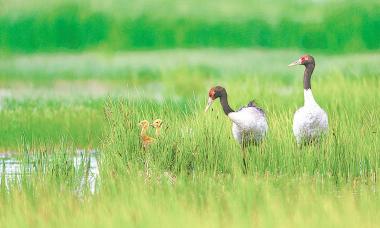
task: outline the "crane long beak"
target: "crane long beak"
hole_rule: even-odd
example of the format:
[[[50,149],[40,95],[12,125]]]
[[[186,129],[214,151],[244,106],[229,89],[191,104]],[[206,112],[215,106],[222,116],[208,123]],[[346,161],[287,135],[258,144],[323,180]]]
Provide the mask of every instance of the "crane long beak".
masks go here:
[[[208,100],[205,110],[206,113],[209,108],[210,108],[214,101],[210,96],[208,99]]]
[[[299,65],[302,63],[300,62],[302,61],[299,60],[295,61],[289,64],[288,67],[295,66],[295,65]]]

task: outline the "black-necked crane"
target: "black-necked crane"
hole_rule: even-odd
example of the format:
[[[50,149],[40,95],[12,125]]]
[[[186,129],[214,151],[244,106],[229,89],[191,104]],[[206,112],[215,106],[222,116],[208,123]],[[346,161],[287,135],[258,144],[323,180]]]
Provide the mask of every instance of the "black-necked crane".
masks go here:
[[[304,65],[305,67],[304,76],[303,80],[304,88],[304,106],[300,108],[296,111],[294,115],[293,126],[293,132],[296,138],[297,144],[308,143],[318,139],[324,134],[326,134],[328,130],[328,118],[326,112],[318,105],[313,96],[311,88],[311,77],[315,67],[315,61],[313,57],[309,55],[302,56],[296,61],[287,66]]]
[[[207,105],[205,110],[206,112],[218,97],[224,112],[232,122],[232,132],[235,139],[240,145],[244,146],[252,143],[256,144],[261,142],[265,136],[268,130],[268,126],[266,117],[265,113],[262,108],[257,107],[253,101],[249,102],[247,106],[243,107],[237,111],[234,111],[230,106],[228,102],[228,97],[226,89],[220,86],[216,86],[209,90],[209,96]]]

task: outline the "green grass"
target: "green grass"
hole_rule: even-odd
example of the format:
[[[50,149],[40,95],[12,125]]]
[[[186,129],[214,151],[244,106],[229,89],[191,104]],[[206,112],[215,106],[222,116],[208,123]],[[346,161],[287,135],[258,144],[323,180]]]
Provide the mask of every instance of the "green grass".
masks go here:
[[[271,227],[302,227],[306,226],[317,227],[373,227],[379,223],[378,210],[379,200],[378,193],[372,191],[375,186],[368,186],[349,184],[337,188],[334,184],[322,183],[316,181],[264,178],[237,176],[212,177],[194,176],[193,180],[186,177],[177,177],[177,181],[174,186],[161,177],[161,182],[157,182],[158,176],[154,176],[147,182],[135,172],[128,172],[129,175],[123,174],[124,178],[116,177],[109,177],[103,182],[108,188],[102,188],[102,192],[94,196],[77,197],[67,191],[45,182],[32,184],[36,190],[33,195],[25,191],[14,191],[9,194],[10,202],[2,200],[0,221],[6,223],[8,227],[19,226],[82,226],[86,227],[97,226],[135,226],[144,227],[167,226],[183,226],[187,227],[200,226],[206,227],[229,226],[239,227],[246,226]],[[10,209],[9,203],[16,205]]]
[[[46,2],[41,0],[25,1],[3,1],[0,11],[0,51],[7,53],[19,52],[24,53],[66,51],[100,50],[104,51],[139,50],[178,48],[220,47],[229,48],[250,47],[273,48],[295,48],[333,53],[342,53],[375,50],[379,49],[380,6],[378,1],[368,0],[359,2],[347,1],[331,2],[299,1],[295,0],[283,2],[279,0],[267,2],[242,0],[232,2],[228,1],[173,1],[169,0],[151,1],[124,1],[114,0],[107,3],[96,0],[77,1],[79,0]]]
[[[49,145],[53,146],[62,142],[66,142],[78,148],[99,148],[101,137],[104,130],[102,107],[104,100],[93,100],[69,103],[71,102],[47,101],[43,102],[36,100],[16,101],[12,100],[6,102],[0,114],[0,122],[1,126],[0,131],[1,151],[14,150],[27,146],[31,149],[37,149],[42,145]]]
[[[143,227],[166,226],[193,226],[324,227],[376,227],[379,223],[379,199],[377,175],[380,167],[379,108],[380,69],[376,64],[380,58],[378,54],[335,56],[315,54],[317,66],[311,82],[315,98],[329,115],[329,135],[319,144],[298,149],[291,131],[293,113],[303,102],[302,67],[287,69],[287,65],[301,54],[295,51],[213,50],[171,51],[132,53],[110,56],[96,53],[76,55],[60,54],[13,56],[0,60],[0,87],[9,92],[6,99],[0,99],[0,147],[19,151],[24,165],[28,165],[26,154],[36,155],[35,171],[21,175],[20,180],[6,189],[2,175],[0,195],[0,223],[9,226],[85,226],[136,226]],[[231,107],[238,108],[253,98],[267,111],[270,131],[263,145],[248,148],[248,174],[243,174],[241,149],[232,137],[230,123],[217,102],[207,114],[203,112],[209,87],[221,84],[228,90]],[[72,166],[72,151],[78,148],[97,149],[100,153],[100,180],[95,194],[90,193],[89,188],[77,189],[82,177],[87,175],[88,165],[85,161],[79,170]],[[140,147],[138,122],[144,118],[151,121],[156,118],[164,119],[163,135],[146,152]]]

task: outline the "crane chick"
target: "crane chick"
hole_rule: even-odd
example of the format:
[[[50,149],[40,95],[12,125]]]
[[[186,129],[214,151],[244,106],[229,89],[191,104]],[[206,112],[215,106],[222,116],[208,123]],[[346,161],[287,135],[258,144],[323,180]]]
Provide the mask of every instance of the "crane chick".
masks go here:
[[[143,120],[139,122],[139,126],[141,127],[140,137],[143,148],[145,149],[151,144],[155,141],[155,139],[149,136],[147,133],[148,130],[150,125],[149,121],[145,120]]]
[[[158,137],[159,137],[161,133],[161,129],[163,122],[161,119],[158,119],[154,120],[151,126],[153,126],[155,129],[155,136]]]

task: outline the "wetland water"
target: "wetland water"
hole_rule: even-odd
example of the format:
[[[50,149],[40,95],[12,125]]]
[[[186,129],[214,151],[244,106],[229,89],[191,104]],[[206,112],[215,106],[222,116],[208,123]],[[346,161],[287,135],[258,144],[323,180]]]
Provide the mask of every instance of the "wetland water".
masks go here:
[[[98,159],[99,153],[95,151],[91,151],[77,150],[75,154],[71,155],[39,155],[19,154],[11,152],[0,153],[0,160],[1,164],[0,173],[1,180],[0,185],[5,185],[8,190],[11,183],[12,184],[17,184],[21,183],[22,178],[40,172],[52,172],[60,168],[76,174],[74,176],[77,180],[75,189],[79,192],[87,187],[91,193],[95,193],[99,179],[99,170]]]

